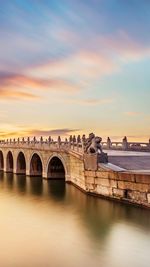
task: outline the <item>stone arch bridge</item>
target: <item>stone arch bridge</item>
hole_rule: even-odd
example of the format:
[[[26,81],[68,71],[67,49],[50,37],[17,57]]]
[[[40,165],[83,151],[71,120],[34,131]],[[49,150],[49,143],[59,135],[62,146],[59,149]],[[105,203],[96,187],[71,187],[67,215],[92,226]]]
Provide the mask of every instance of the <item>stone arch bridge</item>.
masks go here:
[[[113,144],[110,139],[102,143],[102,147],[107,150],[109,157],[109,163],[99,163],[97,154],[85,154],[84,141],[79,138],[61,141],[60,136],[57,141],[50,140],[50,138],[44,142],[42,137],[38,142],[35,137],[32,141],[28,138],[26,141],[24,138],[20,141],[19,139],[15,140],[0,140],[0,171],[11,172],[17,174],[23,174],[29,176],[40,176],[47,179],[55,178],[56,179],[60,178],[75,185],[87,193],[114,199],[150,208],[150,141],[147,143],[128,143],[126,138],[124,138],[123,142]],[[122,161],[124,165],[120,165]]]
[[[27,141],[11,141],[7,142],[0,142],[0,170],[6,172],[11,172],[17,174],[23,174],[29,176],[40,176],[44,178],[59,178],[65,179],[66,182],[72,182],[77,185],[81,186],[82,180],[84,188],[84,168],[83,151],[82,144],[67,143],[59,141],[55,142],[46,142],[42,140],[38,141],[37,140]]]

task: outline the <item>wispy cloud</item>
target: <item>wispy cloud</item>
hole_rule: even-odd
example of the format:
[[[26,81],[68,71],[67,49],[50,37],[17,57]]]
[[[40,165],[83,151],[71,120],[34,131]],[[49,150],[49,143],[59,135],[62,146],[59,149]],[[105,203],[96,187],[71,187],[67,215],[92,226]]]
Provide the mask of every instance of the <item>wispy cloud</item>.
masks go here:
[[[75,129],[65,128],[64,129],[60,129],[44,130],[40,130],[34,129],[28,132],[29,135],[31,136],[35,135],[36,136],[60,136],[58,135],[62,136],[66,136],[68,135],[79,131],[79,129]]]
[[[103,98],[105,99],[99,98],[90,98],[86,99],[68,99],[62,100],[66,103],[70,104],[90,106],[105,105],[109,104],[114,102],[116,100],[113,98]]]
[[[100,77],[104,75],[107,75],[112,73],[116,71],[118,68],[114,60],[111,58],[99,52],[95,52],[91,50],[84,50],[80,51],[73,53],[69,55],[64,58],[59,58],[55,60],[47,62],[44,63],[40,65],[34,66],[27,71],[31,76],[36,77],[65,77],[65,78],[69,77],[70,79],[75,78],[79,81],[83,79],[87,79],[87,80]]]
[[[134,117],[140,115],[142,113],[138,112],[128,111],[129,112],[124,112],[124,115],[131,117]]]
[[[41,79],[25,75],[9,73],[0,73],[0,93],[1,99],[3,98],[16,99],[31,99],[33,100],[39,98],[38,94],[39,90],[44,91],[42,90],[54,91],[56,91],[55,90],[69,93],[73,93],[80,90],[80,87],[75,84],[72,83],[62,79],[51,79],[41,78]],[[33,89],[34,93],[31,92]]]
[[[109,34],[98,37],[98,42],[101,48],[106,52],[110,54],[110,56],[115,56],[122,60],[125,64],[126,63],[130,61],[138,61],[148,57],[150,57],[150,44],[145,44],[135,39],[126,32],[122,30],[121,30],[113,34]]]

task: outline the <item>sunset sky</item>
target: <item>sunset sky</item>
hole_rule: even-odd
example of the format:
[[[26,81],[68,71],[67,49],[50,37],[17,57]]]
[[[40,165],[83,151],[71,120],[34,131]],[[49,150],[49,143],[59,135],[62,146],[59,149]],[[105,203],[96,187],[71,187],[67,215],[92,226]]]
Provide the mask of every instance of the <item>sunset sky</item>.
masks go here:
[[[87,134],[92,131],[104,138],[109,136],[114,140],[121,140],[125,134],[131,140],[148,140],[150,136],[150,0],[4,0],[0,0],[0,138],[16,137],[21,136],[59,135],[66,136],[72,134]]]

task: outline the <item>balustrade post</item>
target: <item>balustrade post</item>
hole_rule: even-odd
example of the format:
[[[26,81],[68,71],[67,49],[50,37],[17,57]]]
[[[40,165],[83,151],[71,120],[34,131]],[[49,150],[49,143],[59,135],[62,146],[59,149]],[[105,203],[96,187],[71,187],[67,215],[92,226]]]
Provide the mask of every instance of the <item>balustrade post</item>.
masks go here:
[[[30,137],[28,137],[27,140],[28,146],[30,143]]]
[[[127,150],[128,148],[128,143],[126,135],[123,139],[122,144],[122,146],[123,150]]]
[[[51,136],[50,137],[49,135],[48,140],[49,146],[52,141]]]
[[[111,147],[111,140],[108,136],[107,141],[107,149],[110,149]]]
[[[33,142],[35,145],[36,143],[36,137],[34,135]]]
[[[69,146],[71,150],[72,139],[72,135],[70,135],[69,140]]]
[[[65,146],[69,145],[68,144],[68,140],[69,139],[65,138]]]
[[[77,142],[80,143],[81,143],[81,138],[79,134],[77,137]]]
[[[74,134],[73,139],[73,151],[75,146],[76,142],[76,138]]]
[[[86,137],[84,133],[82,136],[82,151],[84,154],[85,149]]]
[[[42,146],[43,143],[43,137],[41,135],[40,142]]]
[[[60,148],[61,144],[61,138],[62,137],[58,136],[58,141],[57,139],[58,144],[58,148]]]

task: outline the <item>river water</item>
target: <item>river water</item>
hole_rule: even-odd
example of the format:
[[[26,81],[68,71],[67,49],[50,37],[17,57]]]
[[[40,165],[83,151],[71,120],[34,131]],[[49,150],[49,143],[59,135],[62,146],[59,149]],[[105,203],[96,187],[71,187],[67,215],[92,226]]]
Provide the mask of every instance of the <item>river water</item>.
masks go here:
[[[90,196],[85,195],[72,185],[66,184],[62,181],[51,181],[43,180],[38,177],[28,177],[10,174],[6,174],[0,173],[0,267],[100,267],[150,267],[150,211]]]

